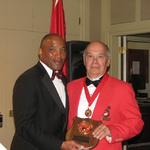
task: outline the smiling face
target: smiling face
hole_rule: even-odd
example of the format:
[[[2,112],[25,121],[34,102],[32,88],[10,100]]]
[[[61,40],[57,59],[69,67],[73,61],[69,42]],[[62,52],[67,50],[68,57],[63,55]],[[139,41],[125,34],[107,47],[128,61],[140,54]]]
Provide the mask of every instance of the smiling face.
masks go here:
[[[100,42],[91,42],[87,47],[85,51],[84,52],[83,61],[84,59],[84,64],[86,68],[87,72],[87,76],[91,79],[99,77],[105,74],[106,71],[107,73],[107,70],[110,64],[110,61],[108,49],[104,43]]]
[[[47,65],[47,66],[53,70],[61,70],[65,61],[66,57],[66,48],[64,40],[59,36],[54,34],[55,35],[49,35],[45,38],[42,40],[39,53],[39,57],[41,61]]]

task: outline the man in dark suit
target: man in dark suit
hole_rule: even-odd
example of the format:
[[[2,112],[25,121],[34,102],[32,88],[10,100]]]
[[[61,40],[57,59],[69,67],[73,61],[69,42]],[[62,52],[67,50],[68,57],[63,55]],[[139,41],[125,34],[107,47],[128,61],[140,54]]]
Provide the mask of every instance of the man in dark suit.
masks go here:
[[[66,49],[64,40],[56,34],[46,34],[41,41],[39,53],[39,62],[34,66],[22,74],[17,80],[14,87],[13,94],[13,102],[14,120],[16,129],[14,137],[11,146],[11,150],[61,150],[77,150],[81,147],[73,141],[64,141],[65,137],[67,123],[68,111],[68,103],[67,96],[65,90],[65,79],[60,72],[62,68],[66,58]]]

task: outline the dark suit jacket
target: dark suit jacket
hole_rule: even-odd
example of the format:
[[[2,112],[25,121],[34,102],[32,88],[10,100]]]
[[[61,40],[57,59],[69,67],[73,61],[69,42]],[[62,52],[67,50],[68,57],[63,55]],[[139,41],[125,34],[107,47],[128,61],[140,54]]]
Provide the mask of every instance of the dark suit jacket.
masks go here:
[[[11,150],[60,150],[60,146],[63,142],[66,130],[68,110],[68,100],[66,106],[66,110],[64,107],[56,90],[56,89],[43,66],[39,63],[33,67],[28,70],[19,77],[16,82],[14,87],[13,96],[13,101],[14,119],[16,130],[11,146]]]

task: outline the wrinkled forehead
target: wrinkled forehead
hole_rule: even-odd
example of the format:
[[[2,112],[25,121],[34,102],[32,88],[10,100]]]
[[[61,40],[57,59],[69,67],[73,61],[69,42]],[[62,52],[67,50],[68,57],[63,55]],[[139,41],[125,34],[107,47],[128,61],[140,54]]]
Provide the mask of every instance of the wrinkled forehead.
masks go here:
[[[107,49],[103,44],[96,42],[92,42],[94,43],[89,44],[85,50],[86,53],[93,53],[106,54],[107,53]]]

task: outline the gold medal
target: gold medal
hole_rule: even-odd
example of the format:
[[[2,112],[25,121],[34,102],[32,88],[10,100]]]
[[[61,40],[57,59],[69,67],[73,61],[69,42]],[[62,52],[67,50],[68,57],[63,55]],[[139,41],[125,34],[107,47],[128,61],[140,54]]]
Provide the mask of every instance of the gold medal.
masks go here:
[[[88,108],[85,112],[86,117],[88,117],[88,118],[92,115],[92,111]]]

